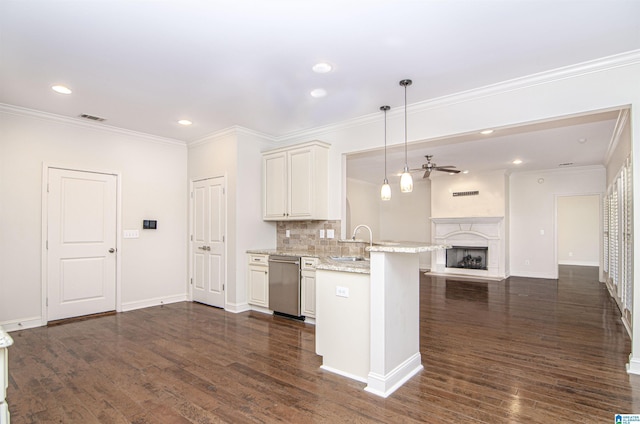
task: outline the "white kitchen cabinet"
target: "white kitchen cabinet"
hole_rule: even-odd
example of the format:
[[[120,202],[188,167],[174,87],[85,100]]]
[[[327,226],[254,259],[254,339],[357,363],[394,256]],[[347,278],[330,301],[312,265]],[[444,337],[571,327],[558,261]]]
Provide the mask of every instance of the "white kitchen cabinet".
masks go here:
[[[302,257],[301,280],[301,314],[306,317],[315,318],[316,314],[316,267],[318,259],[316,258]]]
[[[10,415],[8,405],[5,400],[6,398],[6,391],[8,387],[8,348],[13,344],[13,340],[0,326],[0,424],[9,424],[10,420]]]
[[[269,304],[268,264],[268,255],[249,254],[248,279],[248,303],[252,305],[268,308]]]
[[[320,220],[328,218],[328,144],[317,141],[270,151],[263,154],[263,220]]]

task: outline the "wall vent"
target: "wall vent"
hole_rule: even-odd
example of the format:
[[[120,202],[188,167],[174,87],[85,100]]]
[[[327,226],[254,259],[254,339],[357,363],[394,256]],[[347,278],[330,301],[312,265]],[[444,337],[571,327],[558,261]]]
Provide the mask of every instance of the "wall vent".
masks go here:
[[[81,118],[90,120],[98,122],[102,122],[106,120],[107,119],[103,118],[87,114],[80,114],[79,117]]]
[[[562,167],[571,166],[575,164],[572,162],[567,162],[565,163],[561,163],[557,166]]]
[[[472,196],[479,195],[479,191],[466,191],[464,192],[453,192],[453,197],[464,196]]]

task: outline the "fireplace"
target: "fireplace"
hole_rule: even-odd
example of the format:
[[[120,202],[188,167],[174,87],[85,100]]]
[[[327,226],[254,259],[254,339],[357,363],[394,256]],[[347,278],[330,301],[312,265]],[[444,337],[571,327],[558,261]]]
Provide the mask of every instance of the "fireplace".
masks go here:
[[[462,246],[454,246],[451,248],[446,250],[446,267],[449,268],[474,269],[487,270],[487,261],[488,247]]]
[[[505,233],[505,217],[465,217],[431,218],[432,226],[432,243],[450,245],[451,249],[432,251],[432,265],[431,272],[438,274],[451,275],[461,275],[493,279],[503,279],[508,277],[507,261],[508,257],[508,248]]]

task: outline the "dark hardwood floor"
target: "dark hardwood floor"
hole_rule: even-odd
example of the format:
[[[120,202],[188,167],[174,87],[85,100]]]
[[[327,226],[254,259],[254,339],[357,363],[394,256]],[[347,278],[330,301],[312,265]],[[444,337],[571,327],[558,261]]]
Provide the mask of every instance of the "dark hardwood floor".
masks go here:
[[[365,385],[318,369],[322,359],[314,354],[314,326],[253,312],[234,314],[195,303],[172,304],[55,326],[12,332],[15,343],[10,350],[8,400],[13,423],[127,423],[306,422],[545,423],[611,423],[615,413],[640,413],[640,376],[629,376],[624,369],[631,347],[617,308],[604,286],[597,282],[596,268],[562,267],[559,280],[512,278],[502,282],[471,281],[421,276],[421,352],[425,369],[385,400],[363,391]]]

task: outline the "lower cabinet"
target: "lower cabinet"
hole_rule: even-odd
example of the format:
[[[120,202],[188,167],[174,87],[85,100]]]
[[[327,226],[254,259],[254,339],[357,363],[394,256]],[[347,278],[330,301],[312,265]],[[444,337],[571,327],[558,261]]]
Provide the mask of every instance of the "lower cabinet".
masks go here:
[[[315,318],[316,314],[316,267],[318,259],[314,258],[302,257],[301,276],[301,314],[306,317]]]
[[[249,254],[248,281],[248,304],[269,308],[269,292],[268,269],[268,255]]]

